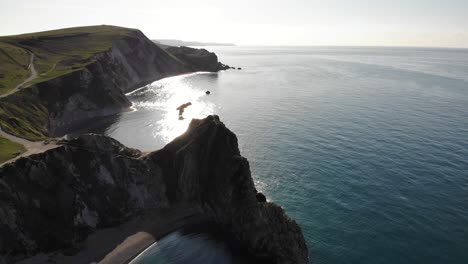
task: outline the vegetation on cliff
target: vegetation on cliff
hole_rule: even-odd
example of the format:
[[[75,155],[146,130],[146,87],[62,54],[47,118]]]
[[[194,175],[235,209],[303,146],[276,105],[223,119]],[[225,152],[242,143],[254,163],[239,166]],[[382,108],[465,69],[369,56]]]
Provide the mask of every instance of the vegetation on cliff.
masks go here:
[[[95,55],[100,52],[104,52],[111,49],[114,41],[120,40],[137,30],[110,26],[93,26],[89,27],[79,27],[12,36],[0,37],[0,95],[10,91],[29,76],[29,53],[35,54],[34,64],[39,76],[26,85],[28,89],[23,89],[0,100],[0,125],[5,132],[34,141],[46,139],[49,135],[47,128],[49,110],[47,106],[47,101],[40,97],[40,90],[35,84],[49,80],[77,71],[85,70],[85,67],[96,61]]]
[[[17,156],[25,151],[25,148],[21,145],[17,143],[11,141],[5,138],[0,136],[0,150],[1,148],[0,155],[0,164],[4,162]]]
[[[8,133],[17,136],[30,140],[35,141],[46,139],[48,134],[46,127],[49,112],[44,102],[39,99],[37,95],[38,93],[37,87],[31,87],[33,88],[23,90],[8,96],[0,99],[0,125],[3,130]]]
[[[4,93],[14,88],[14,86],[22,82],[29,74],[28,68],[29,60],[29,51],[36,55],[34,63],[39,74],[38,78],[30,83],[36,83],[51,79],[81,69],[95,61],[94,54],[109,50],[112,46],[112,42],[125,37],[131,32],[137,30],[112,26],[91,26],[89,27],[78,27],[12,36],[0,37],[0,78],[0,94]]]
[[[13,89],[25,79],[29,76],[28,63],[29,65],[29,55],[27,51],[22,48],[2,41],[2,38],[0,38],[0,95],[5,93]]]

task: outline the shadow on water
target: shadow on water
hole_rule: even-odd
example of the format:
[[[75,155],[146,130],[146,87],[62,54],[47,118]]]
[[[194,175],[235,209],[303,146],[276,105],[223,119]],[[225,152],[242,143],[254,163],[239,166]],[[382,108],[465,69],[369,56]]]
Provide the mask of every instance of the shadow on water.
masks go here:
[[[89,133],[100,134],[106,134],[106,132],[113,124],[118,123],[121,117],[122,117],[122,113],[119,113],[115,114],[103,117],[95,118],[90,120],[84,124],[81,124],[79,129],[76,129],[71,132],[67,133],[67,137],[69,138],[73,138],[83,134]]]

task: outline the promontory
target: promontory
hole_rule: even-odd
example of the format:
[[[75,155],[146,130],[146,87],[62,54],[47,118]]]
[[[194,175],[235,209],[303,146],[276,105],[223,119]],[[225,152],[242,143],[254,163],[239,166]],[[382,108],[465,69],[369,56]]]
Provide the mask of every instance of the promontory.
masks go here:
[[[309,259],[307,247],[300,227],[280,206],[273,203],[255,188],[248,161],[240,154],[237,138],[216,115],[191,120],[188,130],[161,149],[146,153],[125,146],[114,139],[103,135],[85,134],[72,138],[62,137],[98,118],[127,110],[132,105],[125,94],[162,78],[187,73],[201,71],[215,72],[231,68],[219,62],[215,54],[204,49],[158,46],[138,30],[112,26],[93,26],[57,30],[20,35],[0,37],[0,261],[0,263],[129,263],[137,254],[168,233],[195,224],[209,225],[219,231],[237,251],[247,256],[251,263],[307,263]]]

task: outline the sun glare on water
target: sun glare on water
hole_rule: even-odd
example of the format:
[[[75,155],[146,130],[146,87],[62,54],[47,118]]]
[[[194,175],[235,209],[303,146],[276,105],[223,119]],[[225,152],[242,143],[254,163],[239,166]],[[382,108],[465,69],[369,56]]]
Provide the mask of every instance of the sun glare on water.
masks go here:
[[[197,89],[190,84],[187,79],[195,74],[187,74],[189,75],[178,76],[164,79],[153,83],[139,90],[133,92],[127,95],[134,96],[141,96],[148,97],[148,100],[144,100],[134,103],[133,107],[136,111],[146,109],[158,110],[161,116],[153,120],[158,120],[151,126],[154,126],[153,133],[154,138],[160,137],[166,144],[178,136],[185,132],[190,122],[194,118],[203,118],[213,113],[215,108],[215,104],[206,100],[206,95],[204,90]],[[179,119],[179,112],[176,108],[191,101],[191,105],[185,109],[182,120]],[[202,73],[194,73],[197,74],[204,74]]]

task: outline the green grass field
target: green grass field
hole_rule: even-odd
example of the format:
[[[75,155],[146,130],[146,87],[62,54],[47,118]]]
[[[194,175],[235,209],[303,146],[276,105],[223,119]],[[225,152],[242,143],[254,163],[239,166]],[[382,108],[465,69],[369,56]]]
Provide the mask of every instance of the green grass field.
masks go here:
[[[0,163],[2,163],[17,156],[25,151],[25,149],[22,145],[18,144],[0,136]]]
[[[0,94],[3,94],[11,90],[29,76],[30,73],[28,69],[29,59],[29,52],[33,52],[35,56],[34,64],[39,76],[33,81],[29,85],[51,79],[74,71],[81,70],[87,65],[94,62],[94,54],[106,51],[112,47],[112,43],[120,38],[127,36],[133,29],[124,28],[112,26],[93,26],[91,27],[80,27],[33,33],[20,35],[0,37]]]

